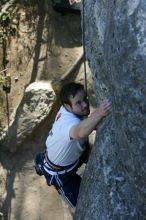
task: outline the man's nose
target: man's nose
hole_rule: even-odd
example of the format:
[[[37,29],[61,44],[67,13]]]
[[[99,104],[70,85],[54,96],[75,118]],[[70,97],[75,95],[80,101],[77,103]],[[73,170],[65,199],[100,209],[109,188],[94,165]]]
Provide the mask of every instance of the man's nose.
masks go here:
[[[87,107],[88,104],[87,101],[83,101],[82,103],[83,107]]]

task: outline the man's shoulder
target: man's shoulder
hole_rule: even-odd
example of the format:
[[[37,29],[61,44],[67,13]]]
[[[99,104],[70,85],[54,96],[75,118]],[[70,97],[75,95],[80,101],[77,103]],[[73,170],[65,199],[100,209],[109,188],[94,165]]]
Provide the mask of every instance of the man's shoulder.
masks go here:
[[[79,123],[80,121],[80,119],[74,114],[68,111],[62,106],[61,107],[56,116],[55,120],[55,124],[58,128],[58,126],[63,126],[64,128],[66,127],[70,127],[71,125],[71,127]]]
[[[70,112],[65,109],[66,108],[62,106],[59,111],[58,114],[60,114],[61,112],[62,117],[65,117],[68,118],[66,117],[71,118],[75,118],[79,119],[76,115],[71,112]]]

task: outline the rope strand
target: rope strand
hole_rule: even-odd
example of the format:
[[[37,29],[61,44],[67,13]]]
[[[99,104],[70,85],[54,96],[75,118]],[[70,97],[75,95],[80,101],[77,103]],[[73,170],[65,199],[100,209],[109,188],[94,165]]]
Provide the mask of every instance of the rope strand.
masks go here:
[[[88,96],[87,91],[87,78],[86,63],[86,58],[85,43],[85,0],[82,0],[83,4],[82,2],[82,35],[83,47],[83,51],[84,65],[84,85],[86,96]]]

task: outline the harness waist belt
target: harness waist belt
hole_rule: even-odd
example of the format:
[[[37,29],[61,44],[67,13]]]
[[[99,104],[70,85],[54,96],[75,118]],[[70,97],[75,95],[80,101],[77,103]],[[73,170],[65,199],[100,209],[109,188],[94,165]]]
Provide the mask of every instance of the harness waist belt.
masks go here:
[[[53,176],[55,175],[68,173],[69,172],[71,171],[77,166],[78,162],[77,160],[76,163],[72,164],[72,167],[70,164],[67,169],[67,165],[66,167],[65,165],[66,169],[58,170],[54,168],[51,167],[46,160],[45,158],[44,161],[44,165],[43,166],[45,171]]]
[[[62,166],[54,164],[52,161],[51,162],[47,155],[46,153],[45,155],[45,159],[47,163],[53,170],[60,171],[66,170],[74,166],[77,162],[76,160],[75,162],[71,164],[66,166]]]

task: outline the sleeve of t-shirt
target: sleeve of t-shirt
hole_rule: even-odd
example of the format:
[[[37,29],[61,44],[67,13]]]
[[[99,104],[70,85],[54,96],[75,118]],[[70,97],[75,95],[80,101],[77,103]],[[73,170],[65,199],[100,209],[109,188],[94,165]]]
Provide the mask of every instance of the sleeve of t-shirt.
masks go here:
[[[63,128],[62,126],[61,132],[64,132],[62,134],[64,139],[67,141],[71,140],[70,139],[70,135],[69,137],[70,130],[73,126],[77,125],[80,121],[80,119],[76,118],[72,118],[74,119],[66,120],[63,124]]]

